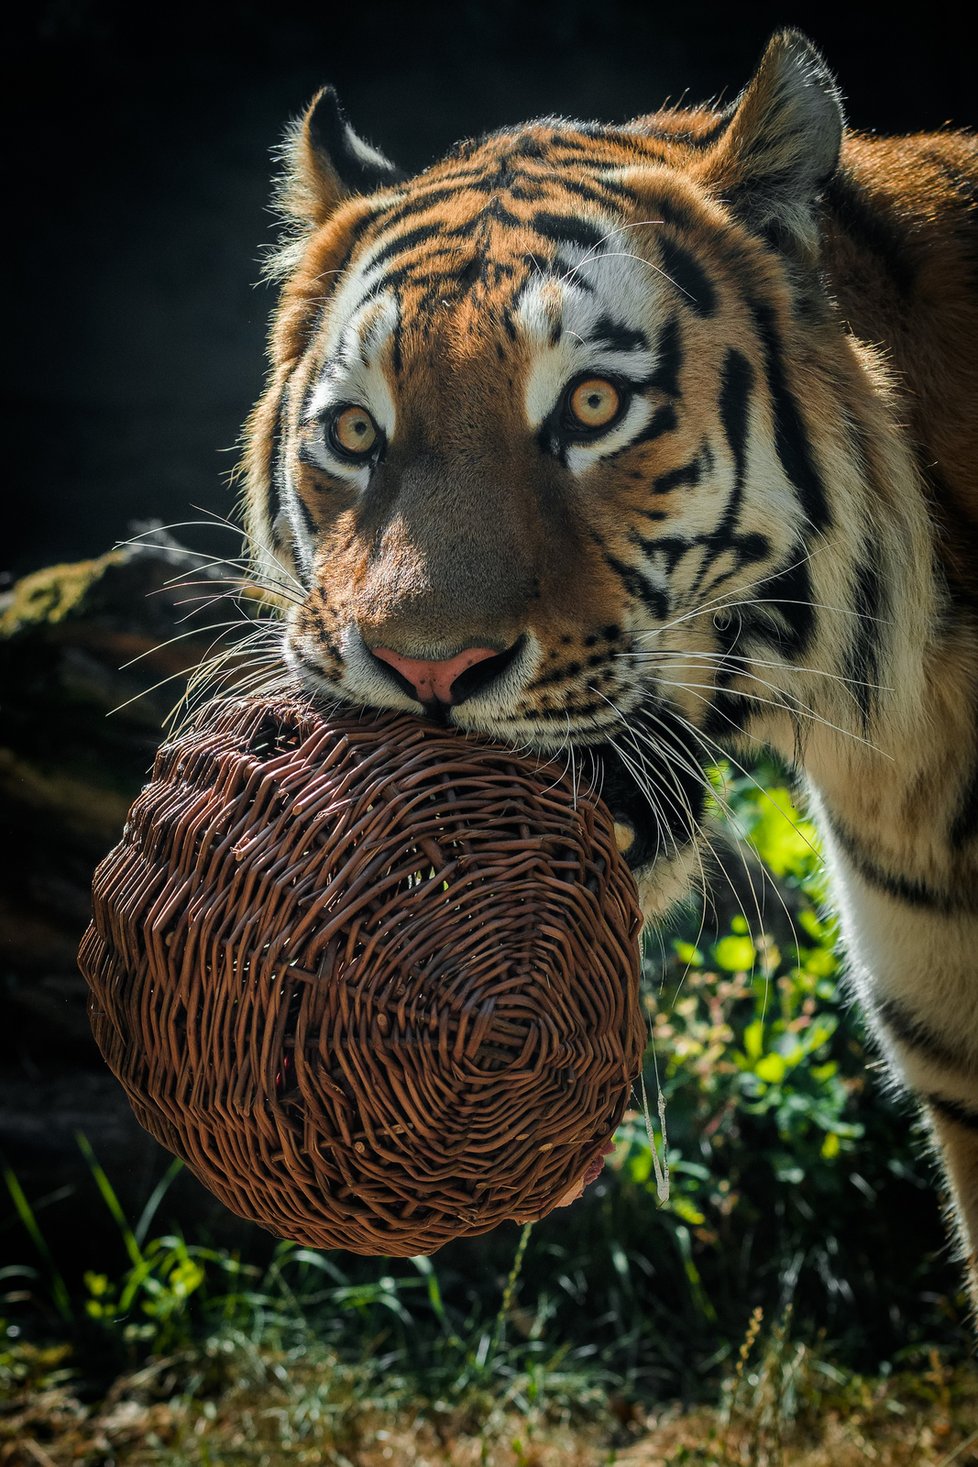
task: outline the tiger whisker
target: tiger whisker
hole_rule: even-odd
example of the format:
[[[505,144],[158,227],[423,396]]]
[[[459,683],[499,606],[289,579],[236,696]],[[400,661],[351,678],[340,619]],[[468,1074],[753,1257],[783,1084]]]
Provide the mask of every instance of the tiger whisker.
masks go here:
[[[123,671],[156,654],[174,645],[190,638],[203,636],[210,632],[251,624],[243,615],[236,619],[201,627],[193,627],[161,642],[129,659],[120,666],[119,670]]]
[[[707,849],[736,897],[736,891],[707,833],[697,827],[688,800],[678,781],[672,780],[682,800],[682,809],[673,803],[673,810],[686,816],[699,874],[699,888],[704,902],[697,939],[699,941],[705,928],[706,912],[711,909],[716,921],[716,911],[700,850],[701,844]],[[653,776],[645,764],[644,757],[640,752],[641,768],[637,767],[612,736],[608,741],[630,774],[640,792],[645,796],[661,828],[669,828],[657,793],[652,784]],[[621,721],[634,747],[633,731],[623,717]],[[702,770],[695,770],[696,777],[702,778]],[[678,855],[678,844],[674,842],[674,850]]]
[[[277,610],[259,602],[257,597],[247,596],[248,592],[256,589],[269,592],[297,606],[302,604],[299,599],[282,588],[261,580],[250,574],[243,573],[239,576],[219,576],[209,574],[202,580],[184,579],[170,579],[162,586],[151,590],[147,595],[152,596],[161,595],[173,590],[222,584],[240,591],[256,609],[260,606],[268,610],[269,615],[277,615]]]
[[[179,546],[181,553],[191,556],[203,565],[210,564],[241,571],[243,578],[287,599],[292,594],[285,584],[277,582],[268,577],[257,577],[251,563],[246,557],[218,556],[205,551]],[[136,535],[116,542],[116,548],[152,549],[161,547],[154,545],[152,537],[170,531],[191,528],[214,528],[216,524],[234,530],[244,539],[244,532],[230,521],[215,516],[208,520],[186,520],[152,527]],[[283,567],[284,572],[292,582],[295,590],[305,595],[305,591],[300,582]],[[164,582],[164,586],[179,581],[187,572],[182,569]]]
[[[633,766],[612,736],[607,740],[616,751],[657,814],[663,827],[668,829],[668,822],[662,819],[661,807],[653,795],[651,777],[640,780]],[[676,790],[683,802],[683,810],[677,812],[685,815],[691,839],[695,842],[696,834],[696,823],[687,798],[681,786],[676,781]],[[630,741],[634,744],[633,731],[621,709],[609,698],[601,692],[599,695],[609,706],[629,735]],[[697,861],[705,893],[706,887],[706,878],[701,859],[697,849]],[[673,836],[673,849],[676,856],[679,852],[678,843]],[[702,771],[697,769],[692,771],[697,778],[702,777]],[[643,760],[643,773],[647,773],[644,768]]]
[[[781,710],[790,714],[803,716],[863,745],[884,757],[890,758],[873,740],[835,723],[808,705],[792,690],[784,689],[753,671],[754,659],[731,654],[693,651],[686,653],[679,649],[655,649],[654,651],[613,654],[616,658],[627,661],[633,659],[645,666],[655,667],[658,658],[671,657],[694,670],[712,662],[717,665],[733,661],[743,663],[737,675],[747,678],[774,693],[776,697],[772,700],[746,690],[728,687],[725,691]],[[855,687],[880,688],[881,686],[825,672],[821,675]],[[808,668],[790,664],[766,664],[761,661],[760,666],[768,665],[780,668],[790,673],[807,672]],[[679,688],[686,685],[657,678],[661,684]],[[717,691],[708,684],[690,684],[705,691]],[[856,703],[855,697],[847,686],[846,691]],[[815,674],[820,670],[810,669]]]
[[[746,840],[746,835],[729,805],[719,793],[704,771],[695,766],[687,766],[689,772],[698,772],[708,793],[721,810],[728,823],[741,840]],[[766,793],[754,778],[734,759],[723,751],[679,714],[679,721],[709,755],[711,743],[721,758],[730,759],[761,793]],[[753,877],[742,850],[737,847],[750,891],[759,930],[763,931],[765,925],[760,902],[754,884]],[[793,920],[776,882],[765,872],[765,878],[773,889],[789,925],[796,950],[798,949],[798,939]],[[735,899],[739,902],[739,896],[715,848],[707,841],[708,846]],[[644,730],[636,730],[636,735],[647,743],[651,750],[661,756],[661,752]],[[757,942],[748,920],[748,934],[756,948]],[[651,717],[657,722],[656,716],[652,712]]]
[[[651,652],[621,653],[612,655],[624,659],[633,656],[643,659],[654,657],[670,657],[694,660],[701,659],[719,664],[738,662],[749,668],[755,666],[784,671],[797,676],[798,672],[839,682],[851,687],[859,687],[877,691],[890,693],[894,691],[892,685],[849,677],[805,664],[797,664],[730,652],[719,652],[706,649],[686,651],[682,649],[658,648]]]
[[[740,844],[750,846],[749,837],[729,803],[721,795],[714,785],[709,783],[709,793],[738,839],[738,850],[752,894],[760,928],[764,929],[764,919],[759,907],[752,877]],[[699,742],[705,753],[733,765],[775,809],[781,810],[771,798],[770,794],[740,762],[680,716],[680,720]],[[787,922],[795,952],[795,962],[801,962],[799,939],[793,916],[788,908],[779,884],[761,862],[760,868],[766,885],[773,891]],[[793,821],[791,825],[821,864],[823,855]]]
[[[627,229],[634,229],[654,225],[661,225],[666,221],[661,220],[644,220],[624,222],[617,224],[603,235],[595,244],[591,245],[581,261],[577,264],[572,266],[562,275],[557,277],[558,283],[563,283],[579,271],[583,265],[590,263],[596,259],[615,258],[617,255],[600,252],[600,247],[604,242]],[[642,263],[647,263],[637,256],[627,254],[626,258],[633,258]],[[546,273],[541,268],[538,273]]]
[[[873,741],[831,721],[804,704],[796,694],[778,689],[759,677],[756,681],[778,693],[778,699],[770,699],[746,690],[729,687],[723,690],[731,695],[744,698],[756,703],[771,706],[794,717],[799,716],[860,744],[883,758],[892,760],[892,756],[888,754]],[[684,683],[658,678],[659,683],[679,689],[684,688],[691,692],[709,707],[716,708],[714,702],[696,690],[701,689],[709,693],[717,690],[709,685]]]
[[[250,531],[246,532],[233,521],[213,510],[205,507],[194,505],[198,509],[212,521],[231,530],[244,535],[247,544],[256,546],[272,559],[292,583],[293,587],[304,597],[305,589],[300,580],[281,563],[275,554],[274,547],[270,546],[265,540],[255,537]]]

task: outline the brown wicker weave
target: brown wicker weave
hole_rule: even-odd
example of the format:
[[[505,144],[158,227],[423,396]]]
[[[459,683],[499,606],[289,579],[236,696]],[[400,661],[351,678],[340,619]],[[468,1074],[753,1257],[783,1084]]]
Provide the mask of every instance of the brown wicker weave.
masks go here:
[[[454,1237],[482,1233],[506,1218],[542,1216],[586,1172],[619,1121],[643,1052],[645,1034],[637,990],[639,912],[633,879],[616,848],[610,814],[557,770],[400,714],[322,715],[302,701],[232,700],[212,707],[203,725],[159,750],[153,777],[132,808],[123,839],[95,873],[93,919],[80,950],[95,1037],[142,1124],[232,1210],[287,1238],[383,1255],[429,1253]]]

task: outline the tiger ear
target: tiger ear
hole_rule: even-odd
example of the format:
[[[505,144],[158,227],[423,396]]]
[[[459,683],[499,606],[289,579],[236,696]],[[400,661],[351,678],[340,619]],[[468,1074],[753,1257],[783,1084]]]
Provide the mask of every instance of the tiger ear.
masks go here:
[[[839,90],[819,52],[801,33],[787,29],[772,36],[754,76],[730,110],[729,121],[706,164],[706,182],[712,183],[748,227],[790,253],[811,254],[817,245],[815,203],[838,166],[844,128],[844,116]]]
[[[277,203],[286,214],[306,225],[317,225],[330,216],[340,202],[353,195],[373,193],[402,179],[405,175],[379,151],[360,137],[347,120],[334,88],[328,85],[318,92],[302,118],[288,132],[284,147],[285,175],[278,192]]]

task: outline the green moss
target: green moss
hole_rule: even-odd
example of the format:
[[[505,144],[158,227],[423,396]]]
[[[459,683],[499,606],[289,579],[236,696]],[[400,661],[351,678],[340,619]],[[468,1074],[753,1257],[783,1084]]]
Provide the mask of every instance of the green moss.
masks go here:
[[[29,575],[16,582],[0,615],[0,637],[9,637],[29,627],[53,626],[80,610],[88,594],[110,567],[124,563],[124,551],[115,550],[95,559],[49,566]]]

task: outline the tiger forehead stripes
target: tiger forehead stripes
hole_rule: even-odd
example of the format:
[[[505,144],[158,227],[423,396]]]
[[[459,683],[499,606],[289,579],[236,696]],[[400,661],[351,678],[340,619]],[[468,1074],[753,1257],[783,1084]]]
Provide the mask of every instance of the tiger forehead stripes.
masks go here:
[[[667,181],[651,169],[643,196],[625,188],[619,149],[589,171],[587,185],[553,189],[554,163],[566,158],[571,129],[538,126],[527,136],[504,134],[469,152],[465,168],[435,169],[408,202],[386,200],[361,225],[317,342],[293,380],[282,408],[318,433],[323,415],[350,401],[368,408],[387,445],[384,469],[395,474],[398,441],[408,441],[410,460],[456,453],[463,463],[452,475],[453,503],[483,439],[498,456],[501,416],[532,452],[531,472],[539,478],[539,442],[552,462],[578,478],[609,464],[630,489],[630,530],[620,546],[601,533],[600,516],[581,514],[581,528],[596,582],[610,569],[616,598],[624,575],[636,594],[638,626],[649,608],[662,620],[705,591],[718,591],[739,565],[786,557],[798,538],[802,514],[783,516],[775,536],[762,532],[785,497],[761,500],[745,508],[739,483],[747,450],[747,417],[757,383],[770,375],[752,339],[713,362],[715,333],[728,325],[723,299],[723,266],[710,261],[717,212],[691,194],[656,197]],[[323,542],[321,486],[287,478],[263,538],[273,538],[278,520],[292,551],[308,569]],[[564,385],[583,372],[615,380],[619,413],[600,435],[568,435],[554,415]],[[568,722],[601,727],[617,715],[597,698],[560,699],[558,669],[548,669],[544,698],[530,701],[510,732],[526,735],[529,723],[560,723],[553,739],[565,740]],[[303,447],[306,465],[375,495],[381,484],[370,460],[341,462],[317,436]],[[725,245],[730,284],[751,265],[752,242]],[[447,649],[422,641],[416,596],[410,608],[412,652],[444,656]],[[455,514],[470,562],[483,515],[476,506],[470,520]],[[430,618],[457,641],[460,606],[436,606]],[[784,636],[804,631],[796,608],[778,620],[773,593],[766,613]],[[485,409],[486,354],[508,391]],[[423,546],[427,561],[448,549],[449,526],[441,516],[431,530],[439,544]],[[482,625],[471,634],[509,646],[502,626],[489,624],[483,591]],[[777,567],[793,599],[806,583],[804,568]],[[537,668],[540,636],[530,627],[522,666]],[[520,598],[520,587],[503,585],[507,563],[495,557],[491,570],[498,589]],[[594,631],[581,626],[577,591],[563,635]],[[403,702],[405,694],[385,678],[374,696]],[[795,422],[786,434],[806,465],[810,457]],[[729,500],[728,514],[713,522],[718,487]],[[635,218],[621,221],[623,199],[630,198]],[[683,239],[699,222],[703,244]],[[432,361],[450,368],[441,381],[432,374]],[[556,584],[546,602],[553,609],[562,589]],[[717,394],[726,407],[718,423],[714,408]],[[818,491],[818,522],[825,518],[824,496]],[[322,643],[321,618],[308,635]],[[771,382],[779,413],[785,395]],[[509,581],[523,570],[517,554]],[[396,637],[388,621],[382,638]]]
[[[282,609],[282,663],[309,688],[342,701],[413,709],[465,730],[571,758],[602,785],[650,917],[659,917],[702,880],[709,763],[771,747],[799,771],[823,834],[855,983],[896,1075],[919,1095],[947,1166],[962,1242],[973,1258],[978,1241],[978,604],[976,143],[964,132],[871,139],[846,132],[836,85],[809,42],[790,31],[774,37],[749,85],[729,109],[670,109],[616,128],[549,118],[464,144],[412,179],[355,134],[327,89],[290,133],[280,206],[291,224],[274,266],[283,286],[271,333],[270,381],[248,424],[246,513],[257,578]]]

